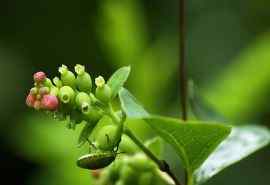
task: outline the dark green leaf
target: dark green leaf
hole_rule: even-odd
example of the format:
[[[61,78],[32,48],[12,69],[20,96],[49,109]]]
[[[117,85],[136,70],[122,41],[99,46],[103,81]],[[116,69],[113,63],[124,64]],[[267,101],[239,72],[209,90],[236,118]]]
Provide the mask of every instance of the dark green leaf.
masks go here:
[[[210,156],[199,169],[195,171],[194,178],[196,184],[200,184],[206,181],[227,167],[239,161],[253,153],[263,147],[270,143],[270,132],[266,128],[259,126],[250,125],[248,126],[242,126],[233,128],[231,133],[229,137],[225,140],[222,143]]]
[[[171,145],[172,145],[181,159],[182,159],[185,166],[189,173],[190,174],[201,165],[219,144],[227,137],[230,132],[231,128],[220,124],[207,123],[190,121],[186,122],[177,119],[162,117],[151,117],[145,119],[150,125],[159,135],[161,137]]]
[[[123,88],[121,88],[121,89],[119,92],[119,96],[121,104],[121,106],[124,112],[126,113],[127,117],[132,118],[142,118],[149,117],[149,115],[145,109],[143,107],[136,99],[127,89]]]
[[[125,66],[127,67],[123,67],[117,70],[110,78],[107,83],[110,87],[112,91],[112,96],[113,98],[117,95],[119,91],[126,81],[127,80],[131,69],[130,66]]]

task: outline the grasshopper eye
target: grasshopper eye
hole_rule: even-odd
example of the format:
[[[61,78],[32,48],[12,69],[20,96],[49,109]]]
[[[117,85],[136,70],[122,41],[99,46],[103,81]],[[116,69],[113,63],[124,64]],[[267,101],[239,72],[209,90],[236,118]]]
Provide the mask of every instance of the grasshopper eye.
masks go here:
[[[116,157],[116,153],[112,152],[105,152],[103,153],[94,153],[85,155],[81,157],[77,160],[77,166],[79,166],[81,168],[94,170],[103,168],[109,165],[114,161]]]

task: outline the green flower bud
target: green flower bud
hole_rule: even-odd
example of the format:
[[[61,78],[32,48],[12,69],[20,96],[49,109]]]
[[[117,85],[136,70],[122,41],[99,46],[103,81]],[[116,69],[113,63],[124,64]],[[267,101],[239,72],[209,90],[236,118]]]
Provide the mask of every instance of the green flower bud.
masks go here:
[[[32,95],[36,95],[38,92],[38,88],[34,87],[30,89],[30,94]]]
[[[74,74],[70,71],[68,70],[67,66],[63,65],[61,67],[60,66],[58,71],[60,72],[61,76],[61,80],[64,86],[71,86],[73,89],[75,86],[75,79],[76,79]]]
[[[44,86],[51,88],[53,86],[52,81],[48,78],[46,78],[44,82]]]
[[[103,77],[101,76],[99,76],[99,77],[95,79],[95,83],[97,87],[96,90],[95,94],[98,99],[104,103],[108,103],[110,101],[112,94],[111,89],[106,83],[105,85],[105,81]]]
[[[54,83],[56,87],[61,88],[63,85],[62,81],[57,77],[54,77],[53,79],[53,83]]]
[[[92,85],[92,80],[90,75],[86,72],[85,71],[85,67],[81,65],[77,64],[75,67],[75,72],[77,73],[76,84],[77,88],[81,91],[83,91],[89,93],[91,91]]]
[[[123,182],[124,180],[124,184],[137,184],[138,181],[138,177],[137,179],[138,173],[141,171],[137,171],[130,166],[128,165],[123,165],[123,166],[120,172],[120,178]]]
[[[77,106],[78,106],[80,110],[85,111],[83,110],[88,111],[88,110],[89,109],[85,110],[86,107],[89,107],[91,102],[90,97],[87,93],[83,92],[79,92],[76,96],[76,97],[75,101]]]
[[[139,153],[133,156],[133,160],[130,160],[129,162],[130,166],[131,166],[135,169],[139,171],[150,171],[156,168],[155,164],[147,158],[144,154]]]
[[[102,116],[102,112],[98,109],[95,107],[91,105],[83,104],[82,107],[82,111],[85,116],[87,116],[88,120],[95,121],[99,120],[99,118],[100,120]]]
[[[115,182],[119,179],[120,175],[120,173],[119,173],[124,163],[124,160],[119,160],[115,161],[109,168],[106,169],[109,171],[110,175],[109,177],[111,182]]]
[[[50,90],[50,94],[56,96],[58,96],[59,90],[57,87],[52,86]]]
[[[50,92],[50,88],[45,86],[43,88],[42,86],[39,90],[39,94],[42,95],[48,94]]]
[[[74,90],[70,87],[68,86],[64,86],[60,88],[59,93],[58,95],[60,100],[64,103],[67,104],[65,103],[69,103],[73,102],[75,94]]]
[[[102,150],[108,151],[113,150],[113,149],[117,144],[119,141],[121,137],[121,133],[119,133],[119,126],[113,125],[107,125],[103,127],[102,127],[97,134],[96,138],[97,147]]]

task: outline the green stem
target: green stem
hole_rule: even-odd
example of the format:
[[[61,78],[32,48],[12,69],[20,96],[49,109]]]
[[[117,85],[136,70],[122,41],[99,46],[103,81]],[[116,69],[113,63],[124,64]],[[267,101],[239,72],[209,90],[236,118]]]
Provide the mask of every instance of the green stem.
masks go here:
[[[116,114],[113,109],[111,104],[109,104],[108,107],[108,111],[107,111],[109,116],[110,116],[113,122],[117,124],[122,124],[123,126],[123,122],[126,120],[122,119],[122,121]]]
[[[188,174],[190,175],[187,175],[187,185],[193,185],[193,178],[191,174],[190,176],[191,173]]]

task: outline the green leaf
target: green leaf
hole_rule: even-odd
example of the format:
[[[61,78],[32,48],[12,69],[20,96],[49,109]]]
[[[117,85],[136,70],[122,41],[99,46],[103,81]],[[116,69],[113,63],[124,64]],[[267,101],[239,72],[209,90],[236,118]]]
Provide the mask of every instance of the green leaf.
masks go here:
[[[127,66],[123,67],[117,70],[110,78],[107,83],[110,87],[112,91],[112,97],[114,98],[117,94],[128,78],[129,74],[131,69],[130,66]]]
[[[219,124],[207,123],[190,121],[186,122],[176,119],[164,117],[151,117],[145,119],[150,126],[166,141],[174,148],[179,156],[182,160],[186,168],[190,174],[200,166],[220,143],[222,141],[229,135],[231,128],[227,126]]]
[[[163,151],[163,146],[164,148],[162,141],[160,137],[155,137],[153,138],[148,140],[144,143],[146,147],[156,155],[158,156],[162,156],[161,155]]]
[[[123,88],[121,88],[121,90],[119,92],[119,96],[121,104],[121,106],[123,110],[126,114],[128,118],[144,118],[149,117],[149,115],[148,113],[143,107],[136,99],[127,89]]]
[[[173,146],[176,151],[188,170],[190,176],[196,168],[197,169],[207,158],[211,153],[218,145],[224,139],[229,135],[231,128],[220,124],[216,124],[209,122],[196,122],[192,121],[186,122],[176,119],[161,117],[151,117],[143,107],[143,106],[139,104],[135,97],[126,89],[122,88],[119,93],[122,108],[125,112],[129,118],[144,118],[149,125],[156,131],[159,136]]]
[[[94,123],[86,122],[86,123],[80,134],[78,141],[78,147],[81,147],[88,139],[93,130],[96,125],[96,123]]]
[[[243,126],[233,128],[231,133],[229,137],[225,140],[222,143],[210,156],[199,169],[195,171],[194,178],[196,184],[201,184],[203,183],[227,167],[241,160],[270,143],[270,131],[264,127],[258,126],[249,125]]]

